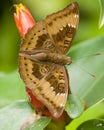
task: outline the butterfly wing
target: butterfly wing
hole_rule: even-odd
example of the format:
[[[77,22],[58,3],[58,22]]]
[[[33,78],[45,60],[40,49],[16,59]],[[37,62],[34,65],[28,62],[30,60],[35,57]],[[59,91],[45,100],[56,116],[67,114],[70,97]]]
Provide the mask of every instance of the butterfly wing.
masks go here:
[[[33,51],[40,50],[47,50],[51,52],[57,52],[58,49],[54,46],[53,42],[50,37],[48,33],[47,32],[45,25],[43,22],[39,22],[41,23],[38,23],[26,34],[25,39],[23,39],[20,49],[20,53],[22,50],[22,52],[24,51],[28,51],[35,50]]]
[[[64,9],[60,11],[46,17],[46,19],[44,19],[44,23],[46,24],[47,31],[57,47],[59,48],[62,53],[66,53],[69,49],[71,45],[71,43],[74,37],[78,26],[79,20],[79,10],[78,5],[77,3],[73,3],[71,4]]]
[[[56,118],[60,117],[62,113],[66,103],[68,92],[68,80],[67,73],[65,67],[59,66],[55,66],[55,69],[51,72],[42,78],[36,85],[37,86],[31,85],[32,94],[33,93],[37,98],[37,99],[41,101],[49,110],[52,115]]]

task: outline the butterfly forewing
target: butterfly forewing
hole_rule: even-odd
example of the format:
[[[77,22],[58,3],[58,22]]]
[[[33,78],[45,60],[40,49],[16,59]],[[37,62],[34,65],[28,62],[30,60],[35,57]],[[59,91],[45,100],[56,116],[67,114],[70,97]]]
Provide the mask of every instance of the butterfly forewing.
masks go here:
[[[58,12],[48,16],[46,18],[44,21],[46,25],[47,30],[49,34],[53,40],[55,44],[60,50],[62,53],[66,53],[69,49],[72,41],[74,37],[78,26],[79,20],[79,12],[78,5],[77,3],[73,3],[71,4],[64,9]]]
[[[57,52],[58,48],[55,47],[52,40],[51,39],[47,31],[46,32],[46,28],[43,22],[39,22],[41,23],[37,23],[26,35],[24,40],[23,38],[23,41],[21,45],[20,51],[24,51],[28,50],[26,51],[35,50],[41,50],[39,49],[44,50],[50,50],[52,52]]]
[[[43,102],[46,107],[47,105],[47,107],[54,117],[59,118],[62,113],[67,99],[68,91],[68,79],[67,75],[66,70],[64,67],[60,66],[55,66],[55,69],[45,76],[40,80],[41,81],[37,83],[35,87],[34,88],[34,84],[31,88],[31,89],[33,93],[37,98],[39,100]]]

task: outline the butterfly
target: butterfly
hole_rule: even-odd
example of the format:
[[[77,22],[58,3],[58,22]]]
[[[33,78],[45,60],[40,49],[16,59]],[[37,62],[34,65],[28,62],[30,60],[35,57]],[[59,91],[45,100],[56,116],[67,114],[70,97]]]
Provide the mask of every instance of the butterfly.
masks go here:
[[[51,115],[55,118],[59,118],[62,114],[63,113],[66,102],[67,101],[68,93],[70,93],[69,84],[69,79],[65,65],[71,63],[71,59],[65,55],[68,51],[71,45],[71,43],[75,35],[76,31],[78,27],[79,19],[79,8],[77,3],[75,1],[67,6],[67,7],[62,10],[52,14],[48,16],[42,21],[38,23],[26,34],[25,39],[24,38],[20,47],[19,58],[19,71],[20,75],[24,82],[26,86],[26,89],[30,102],[37,112],[41,112],[46,114],[45,112],[51,113]]]

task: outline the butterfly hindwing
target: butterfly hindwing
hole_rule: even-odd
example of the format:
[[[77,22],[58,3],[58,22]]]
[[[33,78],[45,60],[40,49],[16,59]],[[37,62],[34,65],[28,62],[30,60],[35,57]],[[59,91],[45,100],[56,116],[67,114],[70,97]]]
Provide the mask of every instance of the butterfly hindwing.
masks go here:
[[[58,48],[59,48],[62,53],[66,53],[69,49],[72,41],[74,37],[78,26],[79,20],[79,11],[77,3],[73,3],[71,4],[64,9],[51,15],[47,16],[45,20],[44,21],[46,25],[47,31],[57,47]]]

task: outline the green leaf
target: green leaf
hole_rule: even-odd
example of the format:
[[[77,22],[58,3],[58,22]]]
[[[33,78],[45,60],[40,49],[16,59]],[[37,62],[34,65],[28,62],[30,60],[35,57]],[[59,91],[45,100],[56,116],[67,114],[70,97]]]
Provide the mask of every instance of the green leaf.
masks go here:
[[[104,118],[104,100],[102,100],[96,104],[85,111],[80,117],[73,120],[66,128],[66,130],[71,130],[69,129],[76,130],[76,128],[84,122],[88,120],[95,119],[100,119]]]
[[[29,115],[30,116],[32,112],[31,106],[30,108],[29,104],[25,101],[21,101],[23,100],[16,102],[8,106],[1,109],[0,110],[0,129],[3,130],[18,130],[22,124],[23,123],[25,122]]]
[[[73,95],[69,95],[67,101],[65,109],[70,117],[72,118],[76,118],[81,115],[84,110],[84,106],[82,102],[78,97]]]
[[[104,130],[104,120],[92,119],[93,120],[89,120],[81,124],[77,129],[78,130]]]
[[[42,130],[48,125],[51,120],[51,119],[46,117],[42,117],[42,118],[36,121],[31,125],[25,128],[24,130]]]
[[[0,107],[2,107],[9,104],[14,101],[17,100],[24,99],[28,98],[27,97],[25,89],[25,86],[23,82],[20,78],[20,76],[17,70],[15,71],[14,71],[10,73],[4,73],[0,72]]]
[[[64,120],[56,121],[58,120],[52,120],[49,124],[44,130],[64,130],[67,122]]]
[[[86,101],[87,107],[88,107],[96,103],[103,98],[104,98],[104,37],[99,37],[97,38],[96,38],[82,42],[77,45],[73,46],[70,50],[68,54],[72,59],[72,64],[67,66],[68,71],[70,79],[70,85],[72,93],[73,94]],[[92,77],[89,73],[96,75],[96,78]],[[100,53],[98,52],[103,53],[100,55],[95,55],[97,53]],[[94,56],[92,56],[90,55],[94,55]],[[89,72],[86,72],[87,71]]]
[[[28,103],[29,102],[25,101],[21,100],[22,101],[18,101],[8,106],[1,109],[0,110],[0,130],[19,130],[22,125],[26,122],[33,113],[33,109],[31,107]],[[36,121],[31,127],[30,125],[31,130],[40,130],[44,129],[46,125],[49,125],[47,124],[51,121],[50,120],[49,118],[41,118],[41,119]]]
[[[99,0],[100,6],[100,14],[99,27],[101,28],[104,24],[104,0]]]

